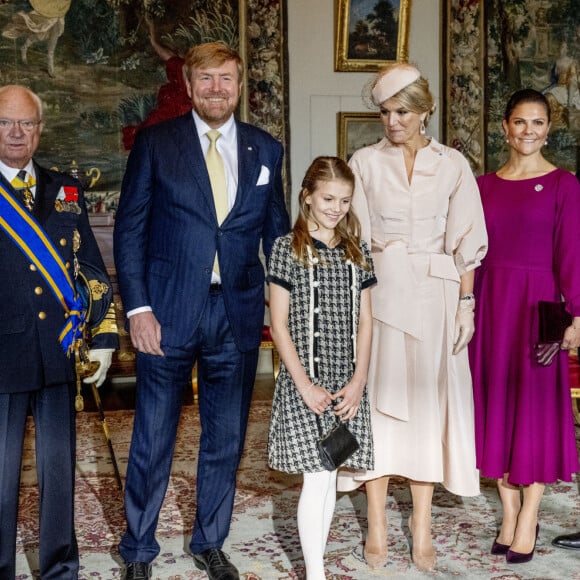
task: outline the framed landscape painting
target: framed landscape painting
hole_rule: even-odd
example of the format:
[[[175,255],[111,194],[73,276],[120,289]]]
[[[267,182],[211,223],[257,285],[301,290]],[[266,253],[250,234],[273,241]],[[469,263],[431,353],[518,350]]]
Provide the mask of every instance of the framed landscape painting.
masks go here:
[[[379,113],[353,112],[338,112],[338,141],[337,145],[338,155],[347,162],[356,150],[368,145],[376,143],[384,137],[384,130],[380,120]]]
[[[376,71],[390,61],[408,61],[408,44],[410,9],[410,0],[336,0],[335,71]]]

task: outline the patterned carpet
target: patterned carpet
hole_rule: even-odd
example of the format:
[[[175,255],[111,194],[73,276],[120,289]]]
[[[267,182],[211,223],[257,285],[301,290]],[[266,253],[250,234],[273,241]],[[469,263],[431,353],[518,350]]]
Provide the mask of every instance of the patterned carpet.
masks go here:
[[[503,558],[489,555],[489,549],[497,529],[498,503],[493,482],[482,481],[482,496],[463,499],[450,495],[440,487],[435,488],[433,532],[439,557],[436,573],[420,574],[409,560],[409,531],[406,523],[410,512],[410,495],[404,481],[391,485],[388,501],[389,529],[389,564],[380,571],[368,570],[362,558],[363,534],[365,527],[365,504],[363,491],[340,496],[327,549],[326,562],[328,579],[399,578],[471,578],[512,580],[519,579],[580,579],[580,553],[559,550],[551,546],[550,541],[556,534],[574,531],[580,524],[580,503],[576,484],[557,484],[548,488],[541,507],[540,531],[536,555],[531,563],[517,566],[506,564]],[[268,470],[266,463],[266,438],[270,407],[269,402],[254,402],[246,449],[239,475],[239,484],[231,532],[225,547],[245,580],[302,579],[305,573],[294,519],[301,479]],[[96,414],[82,413],[78,417],[77,530],[81,555],[81,579],[114,580],[120,577],[121,566],[116,547],[124,528],[122,498],[116,487],[105,441]],[[195,407],[187,406],[183,414],[170,485],[160,520],[157,537],[161,545],[161,553],[153,565],[154,578],[164,580],[187,580],[207,577],[196,570],[186,550],[192,525],[195,500],[190,491],[194,486],[199,427]],[[26,446],[21,499],[17,580],[37,579],[37,492],[33,459],[32,424]],[[132,420],[132,411],[115,411],[107,414],[121,473],[125,474]]]

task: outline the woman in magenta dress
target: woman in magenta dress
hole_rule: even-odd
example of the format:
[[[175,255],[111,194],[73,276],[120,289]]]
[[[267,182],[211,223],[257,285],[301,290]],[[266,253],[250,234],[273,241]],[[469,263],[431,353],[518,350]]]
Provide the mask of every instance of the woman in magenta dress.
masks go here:
[[[492,554],[505,556],[509,563],[523,563],[532,559],[539,527],[538,512],[545,485],[559,480],[570,481],[578,466],[567,364],[568,349],[580,346],[580,247],[578,243],[578,225],[580,221],[580,186],[575,175],[551,165],[540,152],[547,140],[550,123],[550,110],[546,98],[536,90],[524,89],[513,94],[506,108],[503,125],[509,149],[509,161],[496,172],[478,178],[489,237],[489,251],[475,277],[476,312],[475,335],[469,347],[474,389],[477,466],[484,477],[497,479],[503,514],[501,527],[492,547]],[[561,298],[574,318],[558,349],[538,349],[538,300],[557,301]]]

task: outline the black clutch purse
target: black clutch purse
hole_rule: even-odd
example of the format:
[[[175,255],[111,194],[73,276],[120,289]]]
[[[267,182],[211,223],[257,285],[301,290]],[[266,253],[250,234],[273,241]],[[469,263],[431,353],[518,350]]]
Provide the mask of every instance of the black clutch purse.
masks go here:
[[[538,301],[539,325],[539,335],[538,344],[561,343],[566,328],[572,324],[572,315],[566,311],[564,302]]]
[[[326,435],[322,436],[320,421],[317,415],[318,430],[321,436],[318,442],[318,448],[321,462],[324,468],[329,471],[333,471],[337,469],[355,452],[359,449],[359,444],[354,435],[350,432],[345,423],[337,419],[336,426],[329,432]]]

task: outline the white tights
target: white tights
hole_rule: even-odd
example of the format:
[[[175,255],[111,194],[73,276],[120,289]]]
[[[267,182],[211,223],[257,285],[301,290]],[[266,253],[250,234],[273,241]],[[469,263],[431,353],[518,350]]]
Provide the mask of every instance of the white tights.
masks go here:
[[[297,521],[300,540],[306,567],[306,580],[325,580],[324,561],[324,553],[334,512],[336,500],[336,488],[337,470],[312,473],[305,473],[303,479],[303,485],[297,509]]]

